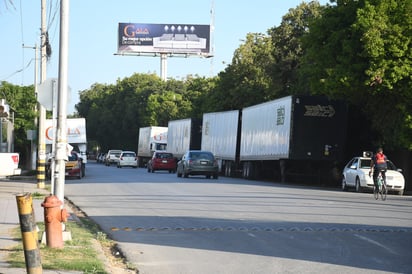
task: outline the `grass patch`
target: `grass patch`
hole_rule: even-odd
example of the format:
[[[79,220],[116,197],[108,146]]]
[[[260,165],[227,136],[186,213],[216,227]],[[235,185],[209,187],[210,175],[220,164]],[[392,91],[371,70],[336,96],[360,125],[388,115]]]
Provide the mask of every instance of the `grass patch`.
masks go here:
[[[97,240],[98,227],[86,218],[81,218],[81,223],[72,221],[66,222],[66,230],[71,232],[72,237],[72,241],[66,241],[63,248],[59,249],[55,248],[50,248],[44,244],[40,244],[40,251],[42,267],[44,269],[57,270],[65,270],[80,271],[84,273],[106,273],[104,263],[99,259],[99,255],[93,242]],[[12,249],[8,256],[7,261],[12,267],[25,268],[25,261],[22,241],[17,246]],[[112,244],[107,238],[100,235],[99,238],[99,242],[103,244]],[[21,240],[21,235],[20,228],[16,228],[14,232],[15,238]],[[41,239],[41,232],[44,231],[44,223],[38,223],[40,231],[39,234],[39,239]]]
[[[43,193],[35,192],[31,194],[33,199],[37,199],[38,200],[43,199],[47,196],[49,196]]]

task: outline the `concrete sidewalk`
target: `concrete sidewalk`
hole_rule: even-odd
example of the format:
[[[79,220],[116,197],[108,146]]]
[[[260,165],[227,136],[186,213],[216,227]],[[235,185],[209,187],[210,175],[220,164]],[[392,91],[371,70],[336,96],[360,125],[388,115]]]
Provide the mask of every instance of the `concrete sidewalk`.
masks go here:
[[[32,193],[30,194],[38,193],[47,195],[50,193],[46,190],[37,188],[37,183],[35,177],[29,177],[19,176],[15,179],[0,178],[0,274],[7,274],[11,273],[15,274],[26,273],[26,268],[12,268],[5,261],[8,251],[12,247],[18,244],[21,241],[15,240],[11,234],[12,230],[20,227],[18,211],[16,199],[16,195],[24,193]],[[44,220],[44,209],[40,206],[44,199],[33,199],[33,205],[36,223]],[[43,273],[53,273],[68,274],[81,273],[81,272],[58,270],[43,270]]]

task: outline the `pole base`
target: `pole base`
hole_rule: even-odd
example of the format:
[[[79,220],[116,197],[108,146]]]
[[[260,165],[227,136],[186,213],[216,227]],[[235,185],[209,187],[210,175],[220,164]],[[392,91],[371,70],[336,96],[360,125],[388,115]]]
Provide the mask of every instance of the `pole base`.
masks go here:
[[[63,231],[62,234],[63,239],[64,243],[66,241],[72,241],[72,236],[70,231]],[[41,240],[41,244],[47,244],[46,237],[46,233],[45,230],[42,234]]]

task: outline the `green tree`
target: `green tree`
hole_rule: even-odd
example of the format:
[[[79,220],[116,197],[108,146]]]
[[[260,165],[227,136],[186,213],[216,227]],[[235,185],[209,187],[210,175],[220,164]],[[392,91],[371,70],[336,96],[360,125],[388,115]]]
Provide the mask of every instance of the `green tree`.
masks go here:
[[[217,91],[213,94],[215,102],[218,102],[217,108],[222,110],[237,109],[274,98],[271,89],[271,67],[273,63],[272,50],[272,45],[270,37],[261,33],[248,33],[245,42],[235,52],[232,61],[224,71],[219,74],[220,80],[218,84]]]
[[[27,130],[36,130],[35,121],[37,119],[36,108],[37,103],[33,86],[17,86],[4,81],[0,85],[0,98],[6,99],[6,103],[10,106],[13,116],[8,119],[14,119],[14,151],[21,153],[21,164],[26,165],[30,156],[30,142],[27,138]]]
[[[147,104],[146,109],[146,113],[151,117],[145,122],[146,126],[168,126],[168,121],[178,119],[188,111],[188,105],[184,96],[186,88],[184,82],[171,79],[164,83],[163,90],[149,95]]]
[[[184,118],[190,117],[200,119],[202,118],[204,113],[212,111],[216,111],[216,107],[213,101],[209,99],[214,90],[216,86],[216,78],[212,78],[198,77],[194,78],[190,77],[185,81],[186,89],[187,89],[186,94],[187,105],[190,104],[191,108],[186,114],[185,112],[186,117],[181,117]]]
[[[282,17],[281,23],[278,27],[274,27],[268,30],[273,46],[272,54],[273,56],[273,66],[271,74],[272,80],[272,91],[276,97],[286,96],[292,94],[300,94],[309,92],[303,87],[298,85],[298,71],[304,51],[302,44],[302,37],[309,32],[309,26],[312,21],[320,17],[323,9],[321,5],[316,0],[308,3],[303,2],[295,8],[289,10],[287,14]]]
[[[113,148],[137,150],[137,141],[139,128],[149,126],[167,126],[169,121],[191,117],[196,118],[201,118],[210,101],[205,100],[217,81],[201,77],[189,77],[182,81],[171,79],[163,82],[157,75],[135,74],[130,77],[119,79],[115,85],[94,84],[91,88],[80,92],[80,102],[76,106],[79,116],[87,118],[87,129],[89,141],[99,145],[103,151]]]
[[[216,87],[212,87],[211,98],[218,110],[237,109],[292,94],[306,93],[305,88],[298,85],[298,70],[301,64],[301,60],[304,50],[302,46],[301,39],[309,30],[309,26],[311,21],[321,16],[322,8],[316,0],[309,3],[304,2],[295,8],[290,10],[282,19],[280,26],[270,28],[265,35],[261,33],[251,33],[247,34],[245,42],[235,52],[231,63],[219,76]]]
[[[300,71],[300,83],[305,86],[313,94],[325,94],[332,97],[346,99],[369,117],[371,126],[378,134],[369,141],[390,147],[401,147],[412,149],[411,98],[411,65],[412,61],[411,38],[411,0],[396,1],[392,0],[366,0],[356,1],[338,0],[335,5],[327,6],[319,19],[314,21],[310,26],[310,32],[303,38],[303,45],[305,52]]]
[[[354,28],[362,34],[361,39],[363,47],[360,55],[368,60],[368,64],[365,74],[366,78],[364,84],[370,87],[367,92],[377,100],[367,100],[366,111],[370,114],[373,127],[381,133],[381,138],[376,141],[380,143],[387,143],[392,146],[401,146],[412,150],[412,43],[412,1],[408,0],[397,1],[393,0],[379,1],[365,1],[365,6],[358,10]]]

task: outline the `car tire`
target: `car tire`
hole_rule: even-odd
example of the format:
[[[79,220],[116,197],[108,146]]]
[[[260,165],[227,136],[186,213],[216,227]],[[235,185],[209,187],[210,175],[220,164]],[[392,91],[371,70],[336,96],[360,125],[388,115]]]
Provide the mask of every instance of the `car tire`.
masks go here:
[[[344,176],[342,179],[342,190],[345,191],[348,189],[346,182],[346,180]]]
[[[362,192],[362,188],[360,184],[360,180],[358,176],[356,179],[355,186],[356,193],[357,192]]]

